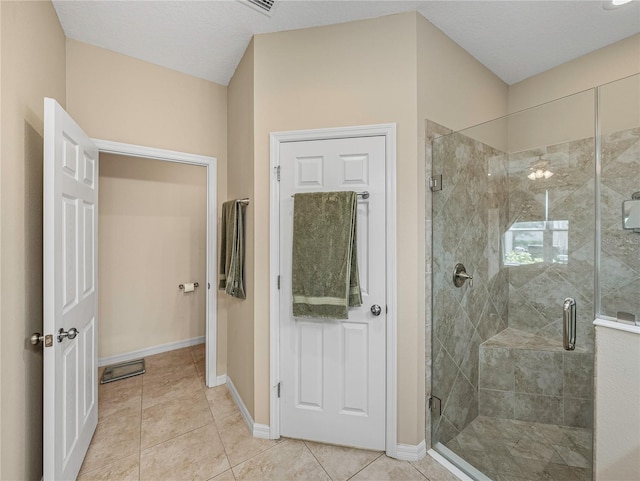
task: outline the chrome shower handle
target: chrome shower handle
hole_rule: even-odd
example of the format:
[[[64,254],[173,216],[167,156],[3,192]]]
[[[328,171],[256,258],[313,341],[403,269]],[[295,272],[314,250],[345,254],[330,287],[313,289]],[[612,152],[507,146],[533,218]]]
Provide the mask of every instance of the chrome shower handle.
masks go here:
[[[563,344],[565,350],[575,350],[576,336],[576,301],[572,298],[566,298],[563,304]]]
[[[469,281],[469,286],[473,288],[473,277],[466,272],[465,266],[461,263],[457,263],[454,268],[453,281],[455,287],[461,287],[467,279]]]

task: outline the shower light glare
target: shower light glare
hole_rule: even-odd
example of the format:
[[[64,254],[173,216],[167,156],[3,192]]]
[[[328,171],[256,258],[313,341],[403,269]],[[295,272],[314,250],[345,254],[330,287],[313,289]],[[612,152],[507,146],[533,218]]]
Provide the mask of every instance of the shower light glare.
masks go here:
[[[548,179],[552,176],[554,175],[554,173],[546,169],[542,169],[538,168],[539,169],[533,170],[526,176],[531,180]]]
[[[627,3],[631,2],[631,0],[611,0],[611,2],[614,6],[618,6],[623,5]]]

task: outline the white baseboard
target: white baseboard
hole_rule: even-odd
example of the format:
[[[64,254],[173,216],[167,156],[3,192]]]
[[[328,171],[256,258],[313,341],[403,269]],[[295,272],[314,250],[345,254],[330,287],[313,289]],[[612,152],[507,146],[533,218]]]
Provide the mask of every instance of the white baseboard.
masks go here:
[[[270,427],[267,425],[254,423],[254,422],[249,412],[237,391],[231,379],[225,375],[226,382],[228,389],[241,413],[246,424],[253,437],[265,439],[270,439]]]
[[[270,426],[262,424],[254,423],[253,432],[252,430],[253,436],[254,437],[264,439],[270,439]]]
[[[398,443],[397,446],[396,453],[397,459],[407,461],[418,461],[426,456],[426,444],[423,439],[418,445],[411,445]]]
[[[215,386],[219,386],[223,385],[227,383],[227,376],[228,375],[224,374],[216,377],[215,384]]]
[[[156,346],[140,350],[98,359],[98,366],[100,367],[121,362],[124,362],[152,355],[170,351],[203,343],[205,342],[205,336],[200,336],[198,337],[171,343]]]

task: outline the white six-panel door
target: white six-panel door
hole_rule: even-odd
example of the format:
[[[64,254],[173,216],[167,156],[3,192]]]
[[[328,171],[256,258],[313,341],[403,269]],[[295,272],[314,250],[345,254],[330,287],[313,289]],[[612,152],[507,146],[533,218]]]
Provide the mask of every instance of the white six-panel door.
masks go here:
[[[97,424],[97,250],[98,150],[84,133],[55,100],[46,98],[45,103],[44,126],[44,254],[44,334],[53,336],[44,346],[44,467],[44,481],[76,479]],[[72,340],[63,333],[73,333],[75,328],[79,333]],[[63,335],[57,340],[61,330]]]
[[[281,278],[280,301],[280,375],[281,389],[280,434],[284,436],[377,450],[385,450],[386,344],[385,137],[369,137],[282,143],[280,150],[280,272]],[[349,309],[349,320],[315,320],[292,317],[291,272],[293,194],[319,191],[369,191],[369,199],[358,198],[358,257],[363,306]],[[375,317],[371,311],[372,304],[381,306],[382,313]]]

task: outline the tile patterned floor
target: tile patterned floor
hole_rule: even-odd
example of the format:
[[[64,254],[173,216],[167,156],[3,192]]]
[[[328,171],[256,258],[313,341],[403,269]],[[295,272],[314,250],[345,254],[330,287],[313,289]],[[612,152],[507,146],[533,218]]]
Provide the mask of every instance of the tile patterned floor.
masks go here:
[[[590,429],[577,428],[479,416],[457,436],[448,443],[447,447],[495,481],[518,481],[522,480],[545,481],[590,481],[592,477],[592,435]]]
[[[79,475],[79,481],[97,480],[132,481],[213,481],[258,480],[262,481],[309,480],[408,480],[453,481],[457,479],[429,457],[414,463],[394,460],[379,452],[361,450],[290,439],[274,440],[257,439],[251,436],[243,419],[226,387],[207,388],[204,384],[204,344],[146,358],[146,374],[99,386],[99,422]]]

